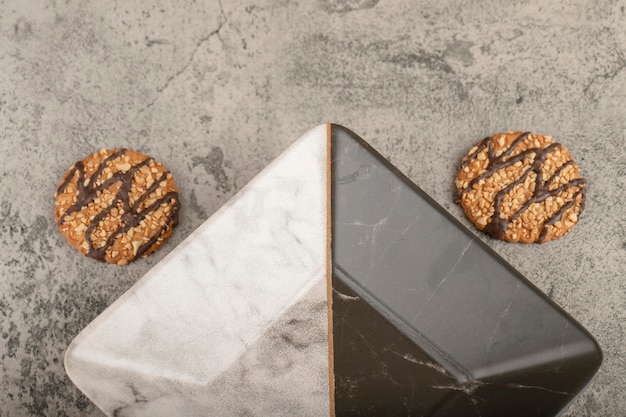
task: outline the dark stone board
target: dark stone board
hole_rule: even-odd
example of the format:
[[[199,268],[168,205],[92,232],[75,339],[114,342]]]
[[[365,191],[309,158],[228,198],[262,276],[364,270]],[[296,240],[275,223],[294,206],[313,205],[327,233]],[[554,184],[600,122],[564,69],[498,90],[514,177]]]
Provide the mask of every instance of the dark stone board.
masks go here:
[[[558,415],[589,382],[601,365],[602,353],[590,334],[470,231],[456,220],[356,134],[338,125],[331,125],[333,340],[335,388],[335,410],[337,416],[475,416],[542,417]]]

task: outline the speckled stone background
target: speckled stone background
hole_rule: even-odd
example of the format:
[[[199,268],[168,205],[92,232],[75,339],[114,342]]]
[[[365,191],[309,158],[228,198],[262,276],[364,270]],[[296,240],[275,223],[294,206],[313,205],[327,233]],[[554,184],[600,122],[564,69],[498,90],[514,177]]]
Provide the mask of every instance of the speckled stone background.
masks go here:
[[[551,135],[571,150],[589,184],[587,206],[579,224],[567,237],[542,245],[509,244],[484,240],[594,334],[605,353],[604,364],[596,379],[563,415],[570,416],[623,416],[626,409],[626,209],[626,1],[592,1],[314,0],[96,1],[41,1],[0,0],[0,341],[0,416],[103,416],[69,381],[62,366],[64,351],[74,336],[301,134],[322,122],[338,122],[360,134],[454,215],[469,225],[453,201],[453,181],[459,158],[481,137],[503,130],[528,130]],[[179,228],[159,253],[125,267],[110,266],[82,257],[67,245],[53,222],[54,192],[62,174],[73,162],[102,147],[132,147],[163,161],[176,176],[184,205]]]

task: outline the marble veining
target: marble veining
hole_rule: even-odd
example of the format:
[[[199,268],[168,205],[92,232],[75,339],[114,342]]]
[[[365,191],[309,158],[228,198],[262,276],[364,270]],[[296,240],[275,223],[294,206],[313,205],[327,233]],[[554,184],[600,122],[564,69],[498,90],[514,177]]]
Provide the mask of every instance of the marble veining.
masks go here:
[[[333,125],[331,132],[331,153],[334,355],[336,409],[339,416],[401,415],[441,417],[473,416],[482,417],[537,417],[556,416],[586,385],[600,366],[602,355],[595,341],[582,327],[545,298],[525,278],[492,252],[473,234],[448,217],[446,212],[356,134],[343,127]]]
[[[327,142],[325,126],[319,126],[297,141],[94,321],[74,340],[66,355],[66,369],[73,382],[109,416],[246,415],[327,415],[329,410],[326,286],[326,185]]]
[[[366,291],[373,295],[371,301],[397,314],[408,328],[418,329],[438,351],[445,351],[450,373],[459,368],[480,378],[513,370],[520,363],[527,363],[540,356],[549,362],[561,356],[561,345],[575,344],[582,334],[578,328],[571,327],[566,333],[560,331],[568,319],[562,315],[552,313],[553,307],[526,284],[520,285],[521,276],[486,251],[473,234],[462,230],[441,212],[434,210],[426,197],[398,176],[397,169],[375,157],[370,146],[363,142],[361,146],[354,145],[338,130],[337,141],[332,144],[335,182],[333,222],[334,262],[347,276],[351,277]],[[526,323],[529,317],[543,317],[541,326],[529,328]],[[368,166],[368,175],[355,175],[364,166]],[[485,294],[495,294],[488,302],[482,298]],[[525,303],[514,303],[515,298],[523,298]],[[441,326],[442,317],[446,317],[446,326]],[[485,339],[474,335],[486,333]],[[516,358],[509,357],[515,351]],[[523,345],[518,338],[524,338]]]

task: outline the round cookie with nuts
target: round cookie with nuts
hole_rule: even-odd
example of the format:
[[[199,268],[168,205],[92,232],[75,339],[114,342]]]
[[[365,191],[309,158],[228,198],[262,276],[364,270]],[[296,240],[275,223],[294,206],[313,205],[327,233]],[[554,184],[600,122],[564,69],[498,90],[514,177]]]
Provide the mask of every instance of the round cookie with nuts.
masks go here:
[[[139,257],[147,255],[157,250],[170,235],[177,224],[180,205],[177,188],[172,175],[161,163],[148,156],[132,150],[122,149],[103,149],[70,166],[57,189],[54,216],[60,230],[70,244],[87,256],[106,262],[123,265]]]
[[[566,148],[557,142],[553,142],[551,137],[527,132],[507,132],[484,138],[463,157],[455,182],[457,193],[457,201],[462,207],[466,215],[477,228],[496,238],[512,242],[541,243],[564,236],[577,222],[585,204],[585,180],[580,176],[579,168]]]

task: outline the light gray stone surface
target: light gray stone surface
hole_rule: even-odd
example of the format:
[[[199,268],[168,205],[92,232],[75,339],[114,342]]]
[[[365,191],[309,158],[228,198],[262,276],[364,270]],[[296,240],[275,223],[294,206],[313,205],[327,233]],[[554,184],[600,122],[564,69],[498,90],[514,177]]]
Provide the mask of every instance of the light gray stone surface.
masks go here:
[[[600,373],[563,416],[623,416],[626,386],[626,209],[626,25],[626,1],[489,1],[477,2],[396,0],[226,1],[77,1],[59,2],[0,0],[0,230],[0,417],[41,416],[102,416],[69,381],[62,366],[63,352],[76,334],[300,135],[322,122],[338,122],[360,134],[454,215],[469,225],[453,201],[453,181],[459,158],[481,137],[503,130],[530,130],[551,135],[570,149],[588,181],[587,207],[574,231],[562,239],[542,245],[509,244],[484,240],[587,328],[598,340],[606,356]],[[132,147],[163,161],[176,176],[183,205],[180,225],[160,252],[123,268],[102,264],[79,255],[66,244],[53,222],[54,191],[64,171],[75,161],[101,147]]]

